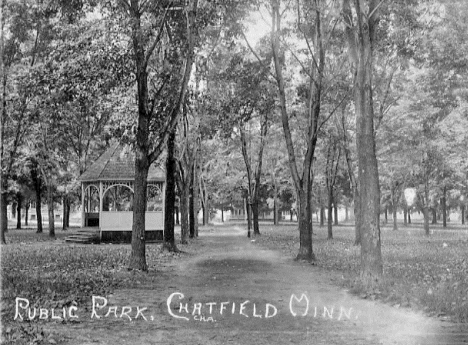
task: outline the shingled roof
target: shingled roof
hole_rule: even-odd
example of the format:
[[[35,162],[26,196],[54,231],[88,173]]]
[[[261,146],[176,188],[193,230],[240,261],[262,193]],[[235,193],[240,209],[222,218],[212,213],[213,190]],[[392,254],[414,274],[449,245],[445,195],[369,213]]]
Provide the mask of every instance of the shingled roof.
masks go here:
[[[96,160],[79,178],[80,181],[89,181],[130,180],[134,180],[135,176],[135,153],[130,149],[118,143],[115,143]],[[149,168],[147,181],[165,181],[165,175],[163,170],[153,165]]]

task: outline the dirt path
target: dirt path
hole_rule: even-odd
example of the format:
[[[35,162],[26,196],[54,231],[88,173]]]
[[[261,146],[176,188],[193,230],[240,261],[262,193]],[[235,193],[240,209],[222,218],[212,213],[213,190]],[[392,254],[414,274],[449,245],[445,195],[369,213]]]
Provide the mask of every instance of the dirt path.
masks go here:
[[[381,304],[358,299],[331,284],[327,272],[303,262],[294,262],[274,251],[262,249],[245,237],[245,231],[235,226],[203,232],[191,247],[196,248],[197,255],[189,253],[159,272],[153,272],[140,283],[138,274],[130,277],[135,280],[135,289],[118,290],[110,296],[105,307],[95,309],[96,314],[91,318],[92,307],[88,308],[86,317],[80,316],[80,322],[63,325],[49,325],[57,332],[67,335],[68,344],[273,344],[345,344],[350,345],[383,344],[463,344],[465,339],[444,333],[444,325],[439,322],[405,310],[400,310]],[[95,301],[103,304],[104,299],[97,297]]]

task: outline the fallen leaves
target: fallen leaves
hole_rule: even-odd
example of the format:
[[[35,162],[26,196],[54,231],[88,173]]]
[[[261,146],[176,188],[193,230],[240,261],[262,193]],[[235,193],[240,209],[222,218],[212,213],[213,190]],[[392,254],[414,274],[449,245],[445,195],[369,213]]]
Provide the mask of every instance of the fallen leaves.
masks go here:
[[[418,308],[434,315],[444,313],[456,321],[468,322],[468,262],[467,257],[468,251],[467,232],[437,231],[429,238],[425,237],[419,229],[409,228],[405,231],[382,231],[382,254],[384,262],[384,281],[379,291],[363,291],[358,282],[360,262],[360,246],[354,246],[354,230],[352,226],[345,227],[341,226],[334,229],[334,240],[327,240],[326,229],[314,227],[314,238],[313,247],[318,266],[328,270],[339,271],[342,275],[341,284],[366,299],[381,299],[393,305]],[[262,229],[262,238],[258,240],[257,244],[281,251],[287,256],[296,257],[299,247],[299,231],[289,225]]]
[[[2,328],[2,335],[6,343],[19,344],[56,344],[62,342],[58,338],[45,335],[40,325],[35,319],[31,322],[13,322],[15,303],[15,297],[28,298],[31,307],[55,309],[79,305],[85,309],[89,307],[92,295],[107,296],[118,287],[129,287],[139,284],[151,283],[151,279],[155,278],[155,274],[128,272],[127,267],[131,249],[129,244],[107,245],[74,245],[58,243],[49,239],[49,243],[33,243],[43,241],[34,241],[27,243],[10,244],[2,248],[1,257],[2,292],[1,314],[3,323],[10,326]],[[150,271],[156,271],[162,265],[180,257],[182,253],[169,253],[161,251],[161,245],[151,244],[146,247],[147,260]],[[73,322],[73,320],[61,320],[60,322]]]

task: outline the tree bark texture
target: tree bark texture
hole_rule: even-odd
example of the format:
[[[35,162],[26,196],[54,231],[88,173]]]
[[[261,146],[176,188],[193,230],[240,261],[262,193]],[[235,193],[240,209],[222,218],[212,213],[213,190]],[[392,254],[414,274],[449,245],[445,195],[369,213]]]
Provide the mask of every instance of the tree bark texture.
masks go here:
[[[393,224],[393,230],[398,230],[397,217],[397,208],[394,203],[392,208]]]
[[[461,224],[464,225],[465,223],[465,212],[466,208],[465,205],[462,205],[461,208]]]
[[[378,18],[378,1],[374,0],[363,1],[359,0],[354,0],[354,6],[357,17],[354,23],[350,4],[350,0],[343,0],[343,13],[348,38],[350,59],[355,69],[354,98],[356,117],[356,141],[358,156],[358,173],[360,205],[361,261],[361,282],[368,288],[372,288],[380,283],[383,273],[380,231],[380,192],[375,144],[372,80],[373,66],[373,45]],[[368,5],[364,7],[364,2]]]
[[[200,190],[198,180],[199,182],[199,172],[200,166],[199,161],[200,141],[198,141],[197,147],[196,158],[194,163],[193,180],[193,198],[194,202],[193,202],[194,224],[194,231],[195,237],[198,237],[199,227],[198,221],[198,217],[200,206]]]
[[[26,226],[30,225],[28,224],[29,210],[30,206],[29,199],[25,204],[25,226]]]
[[[424,229],[426,236],[429,236],[430,234],[429,221],[429,189],[428,182],[426,181],[424,193],[423,213],[424,219]]]
[[[141,24],[141,17],[145,15],[139,0],[130,0],[128,10],[130,18],[133,53],[133,59],[135,63],[135,72],[137,87],[138,118],[137,123],[135,151],[135,174],[133,220],[132,237],[132,249],[130,258],[129,269],[147,271],[145,248],[145,222],[147,183],[147,178],[149,167],[160,155],[170,134],[176,126],[180,116],[180,108],[185,98],[186,91],[190,76],[193,63],[194,36],[192,31],[196,29],[194,20],[196,15],[198,0],[190,1],[184,9],[186,17],[187,56],[178,91],[178,95],[171,109],[167,111],[164,129],[159,132],[159,136],[151,152],[149,139],[150,131],[150,121],[155,112],[154,107],[150,105],[148,91],[148,62],[157,44],[164,25],[160,26],[159,32],[152,45],[145,51],[147,35]],[[164,24],[167,8],[161,22]]]
[[[194,192],[193,183],[193,173],[192,175],[192,179],[190,188],[189,199],[189,238],[194,238],[195,236],[195,228],[194,224],[195,222],[194,203],[193,190]]]
[[[146,207],[147,177],[150,164],[148,157],[149,155],[149,125],[150,115],[148,109],[148,79],[143,38],[143,32],[141,26],[141,12],[138,0],[131,0],[129,12],[130,11],[133,50],[135,65],[137,88],[138,115],[135,151],[135,174],[134,195],[131,252],[129,265],[129,269],[147,271],[146,254],[145,249],[145,217]]]
[[[184,187],[180,192],[180,200],[181,222],[181,238],[180,243],[184,244],[188,244],[187,238],[188,240],[189,230],[189,207],[190,187],[188,186],[184,186]]]
[[[63,216],[62,222],[62,226],[63,230],[66,230],[68,228],[68,224],[67,224],[69,216],[69,200],[66,194],[62,197],[63,211],[62,218]]]
[[[47,189],[47,198],[48,214],[49,236],[51,237],[55,237],[55,223],[54,206],[53,193],[52,186],[48,184]]]
[[[328,212],[327,221],[327,239],[333,239],[333,233],[332,229],[333,219],[332,215],[333,209],[333,192],[334,191],[330,190],[328,192],[328,197],[327,214]]]
[[[308,121],[307,146],[302,167],[302,174],[300,175],[296,160],[296,156],[291,133],[285,91],[285,82],[283,77],[282,64],[280,57],[280,50],[279,37],[281,29],[281,16],[278,1],[272,1],[272,20],[271,41],[276,80],[278,88],[278,93],[280,104],[281,119],[288,153],[288,160],[290,169],[298,200],[298,217],[300,237],[300,246],[297,259],[301,259],[311,261],[315,260],[315,255],[312,248],[312,217],[311,200],[313,176],[312,173],[312,167],[316,145],[317,145],[318,125],[321,110],[322,82],[325,63],[325,49],[323,45],[321,15],[317,1],[315,1],[315,21],[314,25],[315,35],[313,42],[316,56],[315,63],[310,65],[310,72],[307,113]]]
[[[8,223],[7,206],[8,205],[6,193],[2,193],[0,196],[1,200],[1,206],[0,204],[1,210],[0,220],[1,222],[0,231],[1,243],[6,245],[6,241],[5,234],[7,231],[8,227]]]
[[[447,201],[446,203],[447,197],[447,188],[445,185],[443,188],[443,195],[441,201],[442,210],[443,216],[443,227],[446,228],[447,226]]]
[[[7,185],[6,180],[7,176],[4,172],[5,159],[4,152],[5,131],[6,109],[6,93],[7,75],[6,66],[4,58],[4,30],[5,26],[4,23],[5,1],[2,1],[0,7],[0,65],[2,81],[2,89],[1,93],[2,97],[0,104],[1,108],[0,113],[0,239],[2,244],[6,244],[5,234],[8,230],[7,199]]]
[[[175,186],[176,162],[174,157],[175,143],[175,132],[173,131],[169,136],[167,144],[166,173],[165,203],[164,224],[164,237],[163,248],[171,252],[176,252],[177,248],[175,242],[174,219],[174,211],[178,211],[175,206],[176,199]]]
[[[23,206],[22,204],[23,202],[23,196],[19,192],[16,194],[17,198],[17,207],[16,205],[17,213],[17,220],[16,229],[21,229],[21,210]]]
[[[345,107],[342,108],[341,125],[344,146],[343,145],[349,180],[351,185],[353,198],[354,203],[353,208],[355,227],[355,240],[354,245],[361,245],[360,224],[360,202],[359,193],[358,182],[355,175],[351,154],[348,134],[345,119]]]
[[[36,209],[37,229],[37,233],[43,233],[42,215],[41,211],[42,205],[42,195],[41,190],[42,182],[41,178],[39,174],[39,168],[37,162],[38,161],[33,160],[32,162],[32,166],[30,172],[34,187],[36,199]]]
[[[320,227],[323,227],[324,226],[325,216],[325,207],[321,206],[320,209]]]

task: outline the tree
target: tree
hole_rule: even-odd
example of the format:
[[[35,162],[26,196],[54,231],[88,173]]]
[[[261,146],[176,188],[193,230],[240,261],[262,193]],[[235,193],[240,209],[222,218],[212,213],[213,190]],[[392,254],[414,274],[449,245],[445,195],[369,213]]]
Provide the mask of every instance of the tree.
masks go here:
[[[280,1],[272,0],[270,11],[272,15],[271,45],[275,71],[274,77],[277,83],[282,123],[289,159],[289,165],[296,192],[299,208],[298,220],[299,218],[300,248],[296,259],[314,260],[315,256],[312,247],[312,209],[311,205],[313,176],[312,175],[312,167],[320,128],[336,110],[337,106],[332,104],[327,115],[323,115],[324,106],[321,99],[325,97],[326,83],[326,53],[331,44],[330,39],[335,28],[334,21],[334,8],[318,0],[305,3],[298,2],[298,18],[296,18],[298,36],[305,41],[307,47],[306,54],[307,58],[305,64],[296,56],[300,66],[300,71],[306,75],[302,90],[304,106],[306,133],[306,148],[301,171],[296,160],[296,154],[292,138],[284,72],[284,44],[280,41],[285,10],[280,8]],[[330,75],[334,72],[331,68]]]
[[[145,222],[147,179],[149,167],[162,153],[168,137],[175,127],[180,116],[180,108],[185,96],[192,68],[197,26],[198,0],[192,0],[185,4],[170,2],[163,4],[159,3],[149,3],[137,0],[121,1],[123,11],[130,25],[129,34],[132,42],[134,69],[137,87],[137,118],[135,148],[135,176],[132,239],[132,248],[129,265],[129,269],[147,270],[145,243]],[[150,71],[151,64],[155,64],[154,69]],[[155,21],[157,30],[153,31]]]
[[[329,140],[327,141],[326,150],[325,178],[328,199],[328,203],[327,207],[328,211],[328,215],[327,219],[328,223],[328,234],[327,239],[333,239],[332,224],[332,215],[333,205],[335,205],[335,210],[337,199],[336,186],[339,169],[341,154],[341,152],[337,136],[333,133],[329,133],[328,136]],[[337,222],[337,216],[335,212],[335,222]]]
[[[257,61],[251,61],[243,57],[247,52],[241,50],[240,53],[233,54],[227,69],[220,75],[217,82],[221,86],[218,95],[220,101],[219,122],[224,136],[237,143],[242,155],[246,173],[247,183],[247,204],[248,238],[251,234],[252,220],[253,218],[253,236],[260,235],[259,224],[259,193],[261,182],[264,150],[275,104],[267,78],[269,70],[261,63]]]
[[[51,22],[58,14],[73,12],[73,5],[65,3],[57,4],[50,4],[36,3],[32,1],[2,1],[0,5],[1,18],[0,27],[1,32],[0,36],[1,74],[2,79],[0,125],[1,138],[0,149],[1,155],[0,159],[1,201],[1,239],[4,244],[4,233],[7,229],[7,217],[6,213],[7,205],[8,182],[11,178],[13,173],[12,169],[27,131],[31,112],[31,92],[27,84],[29,70],[35,66],[37,60],[44,55],[50,39],[50,35],[53,30]]]
[[[196,153],[198,149],[198,138],[193,136],[199,134],[191,131],[191,126],[188,120],[188,106],[184,104],[183,116],[179,125],[179,146],[178,150],[179,156],[176,161],[176,180],[178,188],[180,200],[181,221],[181,243],[186,244],[188,236],[192,238],[194,237],[194,233],[189,233],[191,224],[189,218],[191,212],[190,209],[190,197],[192,185],[195,162],[197,158]]]
[[[358,159],[359,213],[359,229],[361,233],[361,280],[366,287],[373,287],[380,281],[383,274],[379,218],[380,214],[380,193],[377,162],[375,146],[373,93],[372,89],[373,61],[374,44],[379,17],[379,2],[375,0],[355,0],[352,4],[350,0],[344,0],[342,11],[348,42],[348,55],[354,70],[354,101],[356,116],[356,139]]]
[[[165,203],[164,222],[164,237],[163,248],[171,252],[177,252],[178,250],[175,243],[174,222],[175,188],[176,183],[175,179],[176,173],[176,161],[174,156],[175,152],[175,132],[172,132],[168,139],[167,146],[166,169]]]

